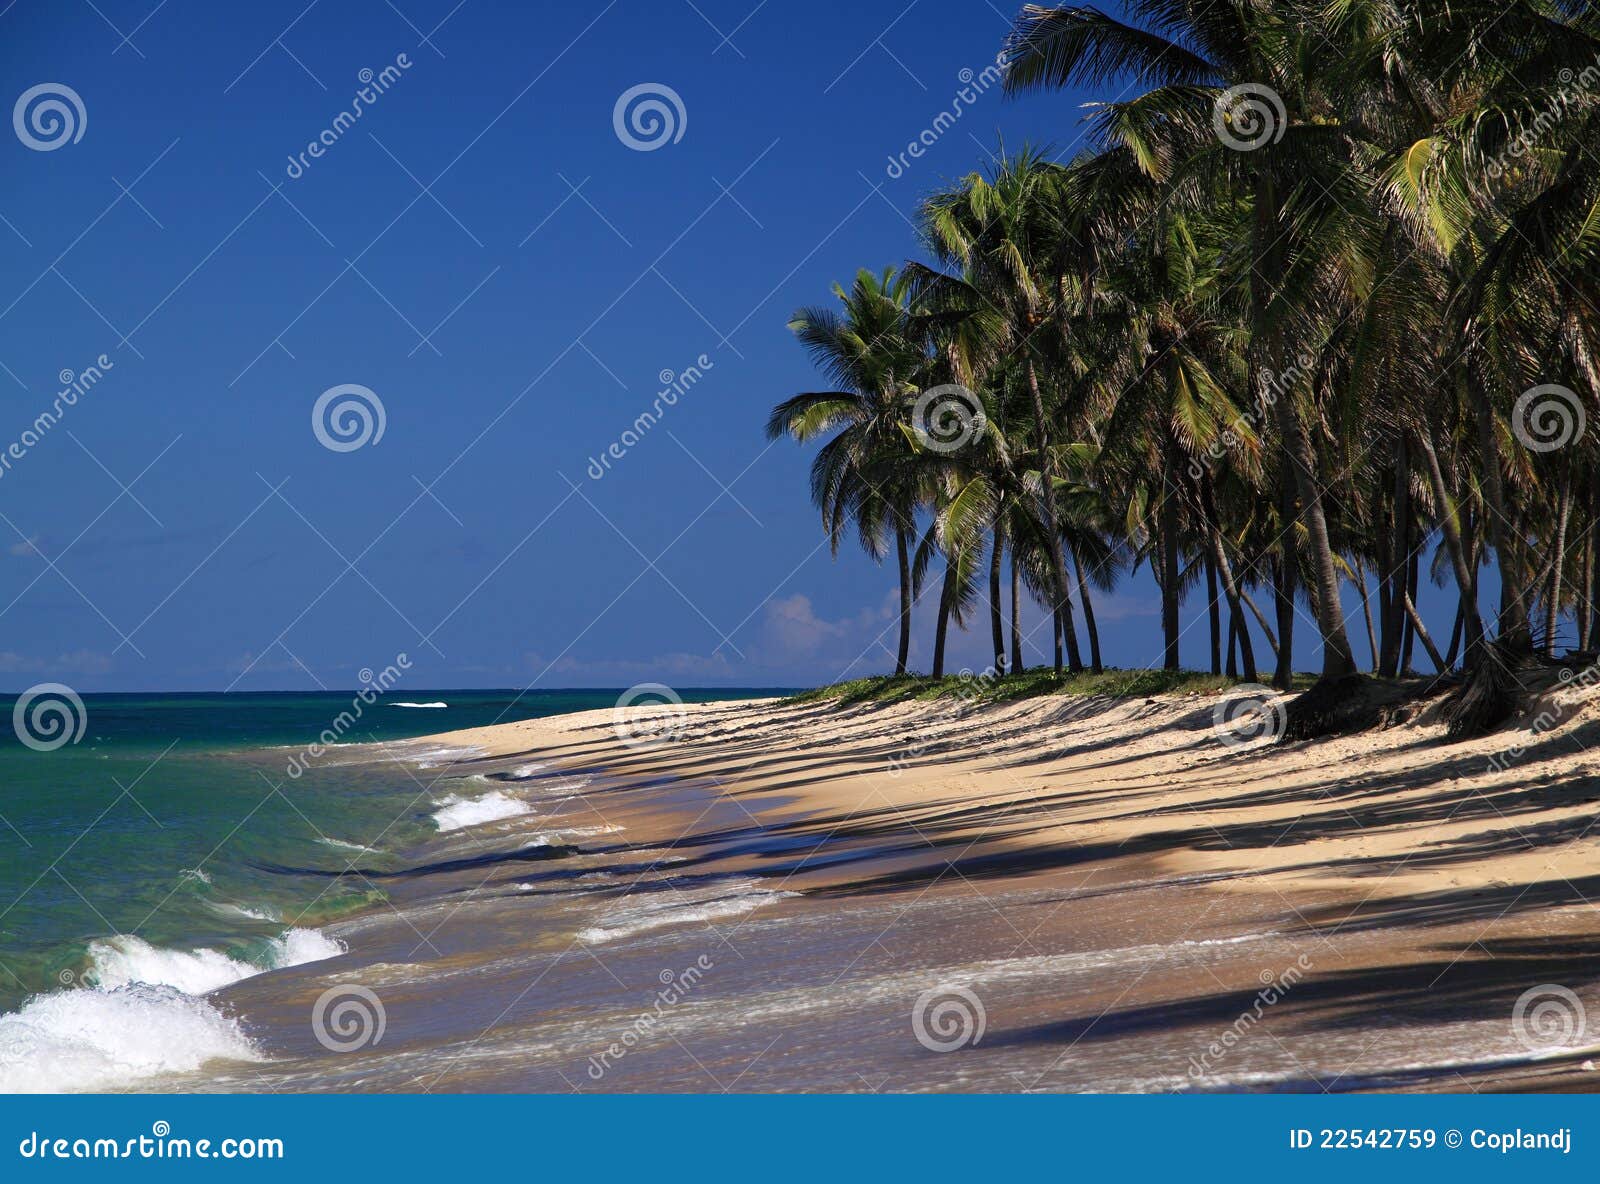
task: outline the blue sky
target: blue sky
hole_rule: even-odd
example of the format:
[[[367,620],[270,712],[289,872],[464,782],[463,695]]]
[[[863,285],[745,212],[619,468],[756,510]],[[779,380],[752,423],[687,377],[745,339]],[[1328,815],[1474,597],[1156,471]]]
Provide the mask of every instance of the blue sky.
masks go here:
[[[44,82],[68,87],[82,103],[81,133],[43,152],[6,133],[6,186],[0,196],[0,453],[55,403],[63,377],[109,359],[103,377],[0,475],[0,689],[20,689],[49,677],[85,690],[340,687],[408,652],[417,686],[797,685],[892,664],[894,575],[850,549],[831,559],[805,492],[809,452],[761,436],[771,404],[820,382],[785,327],[795,306],[827,300],[830,283],[917,253],[909,217],[921,193],[980,164],[1001,137],[1069,149],[1079,131],[1081,94],[1010,100],[991,90],[897,178],[886,167],[999,51],[1011,8],[947,0],[754,6],[750,0],[519,6],[432,0],[234,6],[148,0],[15,0],[0,16],[6,103]],[[1142,574],[1098,606],[1109,661],[1140,666],[1160,660],[1156,594]],[[349,452],[324,447],[311,422],[320,395],[339,386],[365,387],[383,405],[383,436]],[[674,92],[673,135],[649,151],[628,146],[613,124],[618,97],[643,83]],[[703,373],[598,480],[589,467],[689,366]],[[334,128],[370,74],[396,67],[353,124]],[[985,664],[987,623],[955,642],[953,666]],[[920,613],[914,653],[927,663],[932,613]],[[1184,636],[1187,662],[1205,659],[1199,626]],[[290,163],[321,136],[322,155]]]

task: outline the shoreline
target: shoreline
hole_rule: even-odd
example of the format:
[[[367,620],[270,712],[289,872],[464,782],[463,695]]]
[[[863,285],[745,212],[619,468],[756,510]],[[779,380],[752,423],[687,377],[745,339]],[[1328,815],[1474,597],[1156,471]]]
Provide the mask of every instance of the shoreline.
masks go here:
[[[609,711],[586,712],[425,738],[413,743],[477,749],[460,767],[534,759],[557,771],[604,775],[608,803],[584,802],[603,818],[615,799],[644,807],[625,831],[629,848],[672,851],[676,866],[708,879],[744,877],[768,893],[793,893],[807,905],[963,895],[981,900],[1014,892],[1055,897],[1048,922],[1029,915],[1024,927],[995,907],[990,920],[1033,955],[1051,957],[1038,935],[1076,946],[1082,924],[1061,915],[1127,898],[1181,898],[1192,915],[1168,940],[1221,944],[1262,923],[1314,964],[1274,1010],[1285,1026],[1357,1023],[1363,1010],[1416,1036],[1430,1008],[1454,1021],[1510,1028],[1519,997],[1551,980],[1594,1003],[1600,952],[1588,938],[1584,881],[1593,879],[1592,843],[1585,841],[1596,798],[1583,749],[1591,698],[1582,690],[1561,692],[1560,727],[1444,747],[1439,726],[1422,718],[1381,732],[1269,749],[1225,747],[1212,732],[1216,697],[1197,693],[1116,701],[1047,697],[971,707],[933,702],[843,705],[762,700],[685,706],[645,724],[646,743]],[[1415,1064],[1374,1066],[1371,1088],[1597,1088],[1595,1074],[1580,1067],[1600,1050],[1578,1040],[1571,1047],[1510,1045],[1457,1058],[1438,1048]],[[1232,981],[1161,984],[1151,975],[1132,993],[1168,1010],[1173,1031],[1253,997]],[[652,798],[671,785],[706,793],[719,809],[652,811]],[[1135,1020],[1114,1002],[1098,1017],[1071,1012],[1075,1042]],[[759,918],[795,905],[775,895],[747,914]],[[1369,1077],[1355,1066],[1310,1080]],[[953,957],[974,936],[955,927]],[[1514,740],[1517,760],[1494,763]]]
[[[372,896],[366,908],[317,923],[318,950],[215,986],[172,979],[206,951],[133,950],[159,977],[130,989],[165,1015],[204,1018],[214,1059],[99,1088],[212,1091],[962,1091],[1137,1092],[1594,1090],[1600,960],[1587,901],[1594,803],[1589,692],[1562,688],[1556,727],[1445,747],[1427,714],[1388,730],[1301,745],[1231,747],[1215,730],[1219,696],[1205,691],[1116,699],[1058,695],[997,702],[740,700],[581,712],[351,748],[319,793],[416,791],[414,815],[438,829],[420,841],[318,844],[338,858],[257,870]],[[346,1043],[322,1025],[332,999],[368,1005],[373,1025]],[[1546,1030],[1552,1004],[1568,1029]]]

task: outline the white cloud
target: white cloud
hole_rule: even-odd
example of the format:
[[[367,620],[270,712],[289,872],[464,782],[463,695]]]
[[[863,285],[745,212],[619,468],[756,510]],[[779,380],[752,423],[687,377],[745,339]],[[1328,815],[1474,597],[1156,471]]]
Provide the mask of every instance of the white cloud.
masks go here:
[[[868,607],[853,615],[833,620],[818,616],[810,598],[797,592],[792,596],[770,600],[765,604],[762,634],[763,647],[775,658],[812,657],[843,654],[846,649],[858,654],[864,649],[876,650],[882,644],[893,644],[895,636],[893,623],[897,609],[897,595],[891,592],[876,608]]]
[[[58,654],[53,660],[17,654],[11,651],[0,651],[0,673],[51,674],[103,674],[113,670],[113,662],[110,656],[102,652],[85,649]]]

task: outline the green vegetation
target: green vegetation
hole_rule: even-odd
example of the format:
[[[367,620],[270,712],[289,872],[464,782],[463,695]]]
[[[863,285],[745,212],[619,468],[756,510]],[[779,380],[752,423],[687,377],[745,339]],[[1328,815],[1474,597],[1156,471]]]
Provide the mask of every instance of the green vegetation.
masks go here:
[[[1105,669],[1098,673],[1058,674],[1048,669],[1034,669],[1015,674],[985,677],[968,673],[937,678],[913,674],[881,676],[852,680],[801,692],[787,699],[786,703],[799,704],[835,701],[843,705],[871,702],[929,701],[943,699],[964,699],[974,703],[990,703],[1053,695],[1121,698],[1190,693],[1214,694],[1236,684],[1235,678],[1187,671]]]
[[[896,553],[901,601],[897,674],[906,675],[912,600],[939,578],[931,683],[886,682],[871,694],[942,694],[948,628],[987,614],[997,670],[1022,667],[1019,588],[1054,622],[1054,673],[1103,669],[1092,601],[1147,562],[1161,592],[1164,669],[1180,676],[1180,610],[1187,597],[1205,604],[1211,671],[1291,687],[1296,621],[1314,627],[1322,661],[1318,683],[1289,709],[1291,733],[1308,735],[1365,692],[1347,630],[1365,626],[1374,675],[1393,680],[1425,659],[1441,672],[1464,665],[1451,722],[1457,735],[1489,729],[1512,710],[1522,669],[1552,657],[1558,640],[1584,651],[1600,640],[1600,448],[1584,421],[1600,411],[1600,8],[1551,0],[1351,0],[1125,0],[1122,19],[1094,7],[1023,8],[1007,44],[1006,91],[1098,90],[1083,151],[1062,162],[1028,147],[926,196],[917,214],[925,260],[858,276],[833,305],[799,310],[790,323],[829,386],[792,396],[772,411],[768,433],[820,444],[810,489],[834,548],[851,531],[875,559]],[[1423,577],[1453,591],[1453,621],[1427,625],[1417,607]],[[1492,566],[1498,611],[1481,609],[1480,576]]]

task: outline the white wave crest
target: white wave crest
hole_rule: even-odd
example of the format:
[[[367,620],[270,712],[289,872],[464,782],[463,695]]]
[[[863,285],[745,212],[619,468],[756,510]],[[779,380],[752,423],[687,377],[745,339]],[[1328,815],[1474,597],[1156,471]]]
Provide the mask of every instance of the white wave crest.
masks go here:
[[[450,794],[438,803],[439,807],[432,816],[440,832],[445,832],[531,813],[531,807],[526,803],[498,791],[492,791],[478,798],[462,798]]]
[[[268,944],[262,964],[239,959],[210,948],[180,950],[157,947],[138,937],[125,935],[94,941],[89,946],[91,965],[87,975],[103,992],[133,985],[166,986],[190,995],[201,995],[265,971],[326,959],[344,953],[344,946],[316,930],[292,928]]]
[[[365,845],[326,836],[320,836],[316,841],[324,845],[335,849],[367,854],[376,854],[380,853],[376,848]]]
[[[113,990],[78,989],[33,997],[18,1012],[0,1016],[0,1092],[54,1092],[103,1089],[161,1073],[191,1071],[210,1059],[262,1060],[237,1024],[205,1000],[193,998],[172,987],[128,986]]]
[[[225,901],[206,901],[207,906],[221,916],[268,922],[276,922],[280,920],[276,912],[264,906],[256,907]]]
[[[624,903],[613,906],[599,919],[601,923],[581,930],[576,937],[587,944],[597,944],[668,926],[739,916],[798,893],[763,889],[756,880],[738,880],[690,890],[680,890],[645,900],[635,897],[623,897]]]
[[[553,794],[559,793],[574,794],[580,791],[591,783],[591,779],[586,777],[575,777],[541,783],[538,787],[542,792]]]
[[[571,839],[617,833],[622,828],[611,825],[596,825],[594,826],[583,826],[540,832],[522,844],[522,849],[534,848],[566,844]]]
[[[394,702],[387,705],[394,708],[423,709],[442,709],[448,707],[448,703],[443,701],[433,702]]]

